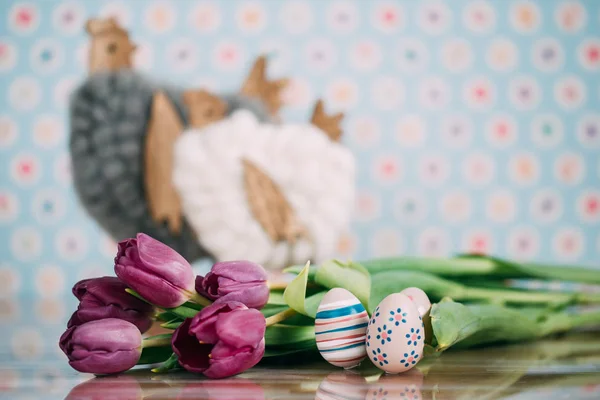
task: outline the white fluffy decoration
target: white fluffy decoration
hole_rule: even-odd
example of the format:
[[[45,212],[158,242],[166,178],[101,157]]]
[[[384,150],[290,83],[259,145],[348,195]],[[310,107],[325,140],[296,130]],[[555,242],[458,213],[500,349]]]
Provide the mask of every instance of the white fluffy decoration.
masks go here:
[[[196,233],[200,244],[220,261],[226,260],[247,259],[271,268],[279,268],[309,260],[317,263],[332,256],[341,234],[347,230],[354,203],[355,162],[352,153],[342,145],[332,141],[318,128],[309,124],[277,124],[259,123],[252,113],[241,109],[223,120],[201,129],[187,129],[180,137],[175,146],[174,183],[180,195],[184,214]],[[292,207],[300,223],[308,230],[311,241],[301,240],[292,245],[285,242],[274,243],[251,212],[243,182],[243,158],[252,161],[277,184]]]

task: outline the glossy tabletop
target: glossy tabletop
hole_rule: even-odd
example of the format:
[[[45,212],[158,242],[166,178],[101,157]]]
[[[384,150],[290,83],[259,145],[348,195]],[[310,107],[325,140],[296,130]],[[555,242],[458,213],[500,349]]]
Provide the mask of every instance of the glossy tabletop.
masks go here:
[[[358,369],[346,371],[330,366],[317,357],[300,360],[296,359],[296,364],[260,365],[237,377],[221,380],[209,380],[184,372],[159,375],[146,370],[137,370],[119,376],[99,377],[77,373],[69,368],[65,360],[23,363],[2,360],[0,368],[0,398],[12,399],[197,399],[392,399],[600,399],[600,332],[587,332],[531,343],[464,351],[449,351],[437,357],[426,358],[412,372],[396,375],[384,375],[366,360]]]

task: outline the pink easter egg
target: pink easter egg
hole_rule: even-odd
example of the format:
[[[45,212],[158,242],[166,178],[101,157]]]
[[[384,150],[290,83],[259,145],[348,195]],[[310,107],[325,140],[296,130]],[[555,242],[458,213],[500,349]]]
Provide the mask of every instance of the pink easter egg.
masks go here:
[[[401,291],[400,293],[405,295],[415,304],[420,315],[422,317],[429,311],[431,307],[431,303],[428,297],[424,291],[416,287],[410,287]]]
[[[398,373],[410,370],[421,360],[423,352],[425,336],[423,321],[416,306],[405,294],[396,293],[388,296],[381,301],[374,311],[367,329],[367,354],[374,365],[388,373]]]

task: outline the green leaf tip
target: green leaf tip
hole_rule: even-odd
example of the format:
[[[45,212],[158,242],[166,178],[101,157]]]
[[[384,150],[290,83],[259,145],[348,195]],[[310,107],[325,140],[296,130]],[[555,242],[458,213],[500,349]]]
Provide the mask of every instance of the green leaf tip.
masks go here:
[[[296,277],[290,283],[285,290],[283,296],[284,300],[290,308],[303,315],[314,317],[314,315],[309,315],[305,307],[306,289],[308,281],[308,276],[310,268],[310,261],[307,261],[304,267]]]

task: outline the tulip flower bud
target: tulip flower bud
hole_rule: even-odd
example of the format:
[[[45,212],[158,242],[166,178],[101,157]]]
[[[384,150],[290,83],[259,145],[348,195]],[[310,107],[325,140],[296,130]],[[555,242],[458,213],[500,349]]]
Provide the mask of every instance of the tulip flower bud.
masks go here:
[[[190,264],[175,250],[143,233],[138,233],[136,239],[127,239],[119,243],[118,250],[115,260],[115,273],[123,282],[149,302],[160,307],[171,308],[179,306],[188,300],[194,293],[194,275]]]
[[[247,261],[229,261],[216,263],[205,277],[199,276],[196,277],[196,291],[202,295],[217,303],[233,301],[241,302],[249,308],[261,309],[267,303],[269,296],[269,288],[267,282],[267,274],[263,267],[257,264]]]
[[[238,374],[255,365],[261,360],[265,350],[264,336],[266,328],[266,322],[264,317],[258,310],[250,309],[238,302],[229,302],[225,303],[216,303],[203,309],[192,319],[187,318],[172,336],[172,348],[179,358],[179,364],[189,371],[201,373],[210,378],[222,378]]]
[[[61,349],[67,356],[71,367],[81,372],[100,374],[110,374],[123,372],[135,366],[140,357],[142,349],[142,338],[139,329],[128,321],[112,318],[108,318],[89,322],[76,326],[67,329],[60,338],[59,345]]]
[[[72,291],[75,296],[80,302],[77,310],[73,314],[67,325],[69,327],[80,325],[90,321],[108,318],[118,318],[133,323],[143,333],[151,327],[154,307],[143,301],[129,294],[124,290],[128,287],[116,277],[107,277],[103,277],[83,280],[75,284]]]

